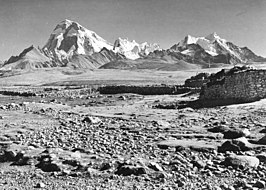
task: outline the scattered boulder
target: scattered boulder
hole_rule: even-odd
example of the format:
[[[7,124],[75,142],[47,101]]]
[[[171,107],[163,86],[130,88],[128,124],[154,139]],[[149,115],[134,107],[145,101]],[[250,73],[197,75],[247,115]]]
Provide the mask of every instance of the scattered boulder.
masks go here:
[[[239,155],[229,155],[231,156],[226,157],[223,163],[226,166],[232,166],[232,167],[244,169],[245,168],[257,168],[260,163],[259,159],[253,156]]]
[[[195,112],[195,110],[194,109],[190,107],[188,107],[178,110],[182,113],[187,112]]]
[[[36,188],[44,188],[45,186],[45,184],[41,182],[36,184]]]
[[[193,166],[194,166],[200,169],[203,168],[205,168],[206,164],[206,163],[201,160],[197,159],[193,161],[192,162]]]
[[[219,148],[218,146],[218,150],[219,152],[234,151],[247,151],[253,149],[254,145],[248,142],[248,140],[244,137],[240,137],[242,138],[239,138],[231,140],[224,142]]]
[[[234,139],[242,137],[245,137],[251,134],[250,133],[248,130],[248,129],[241,130],[239,129],[230,129],[230,130],[223,132],[225,140],[226,139]]]
[[[166,121],[161,120],[157,120],[152,122],[154,126],[157,126],[161,128],[169,128],[170,126],[170,124]]]
[[[92,124],[96,124],[102,122],[100,121],[102,120],[97,117],[87,117],[89,116],[86,117],[81,121],[86,122]]]
[[[45,150],[42,148],[34,148],[24,151],[22,151],[17,154],[17,158],[15,162],[12,164],[17,165],[34,165],[38,164],[38,160],[40,156],[40,154]]]
[[[261,153],[255,156],[260,160],[260,162],[266,163],[266,153],[264,152]]]
[[[108,163],[110,162],[105,162],[104,164],[103,162],[100,168],[100,171],[108,170],[108,169],[112,168],[112,164]]]
[[[46,172],[69,171],[73,171],[79,169],[86,169],[89,164],[93,158],[93,157],[88,154],[77,151],[73,152],[72,151],[64,150],[60,148],[52,148],[48,149],[40,148],[36,148],[32,146],[27,146],[12,144],[4,150],[4,154],[0,157],[2,162],[12,162],[12,165],[34,165],[39,168]]]
[[[69,170],[70,171],[75,170],[79,168],[81,168],[81,169],[85,167],[89,164],[90,160],[90,158],[88,154],[77,152],[79,151],[74,152],[65,150],[58,148],[52,148],[44,151],[40,156],[38,165],[35,165],[46,172],[59,171]]]
[[[190,139],[192,140],[166,140],[162,141],[157,144],[159,148],[163,149],[167,149],[170,147],[174,147],[180,149],[178,148],[184,149],[188,148],[199,151],[206,152],[210,151],[217,150],[217,147],[215,143],[213,143],[211,144],[205,141],[201,141],[194,139]]]
[[[147,173],[146,168],[145,168],[142,166],[125,165],[123,165],[119,167],[118,168],[116,172],[115,172],[116,174],[125,176],[134,175],[138,176],[139,175],[145,174]]]
[[[261,130],[260,133],[266,133],[266,128],[265,128]]]
[[[40,154],[44,149],[39,148],[35,148],[32,146],[27,146],[15,144],[11,144],[4,150],[3,161],[12,161],[16,164],[18,163],[22,163],[22,162],[26,164],[31,159],[37,159],[36,156]]]
[[[260,139],[256,142],[256,144],[265,145],[266,145],[266,135]]]
[[[218,125],[220,126],[216,126],[208,129],[207,131],[215,133],[223,133],[229,130],[229,128],[227,126],[223,125]]]
[[[252,186],[255,187],[262,189],[265,189],[266,185],[265,181],[259,180]]]
[[[160,171],[163,172],[164,170],[163,169],[158,163],[154,162],[150,162],[148,166],[150,168],[156,171]]]

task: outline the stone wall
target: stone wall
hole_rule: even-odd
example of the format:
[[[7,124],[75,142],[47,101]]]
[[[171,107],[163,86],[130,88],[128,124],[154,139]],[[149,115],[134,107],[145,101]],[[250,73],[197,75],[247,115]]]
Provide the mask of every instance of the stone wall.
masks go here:
[[[246,71],[242,71],[228,75],[219,81],[215,81],[214,83],[208,83],[202,87],[200,96],[200,100],[222,100],[220,101],[227,100],[234,100],[238,101],[243,102],[255,101],[266,97],[266,70],[248,70]]]
[[[185,83],[184,86],[189,87],[197,88],[201,88],[202,86],[210,81],[209,78],[209,74],[207,73],[200,73],[195,76],[192,76],[192,77],[186,80],[185,79]]]
[[[127,93],[131,93],[145,95],[154,95],[173,94],[180,94],[198,90],[199,92],[200,88],[193,88],[181,86],[173,85],[158,85],[144,86],[124,85],[113,85],[111,86],[107,86],[99,87],[98,90],[101,94],[114,94]]]
[[[0,91],[1,96],[2,95],[13,96],[24,96],[22,97],[36,96],[36,94],[32,92],[23,92],[9,91]]]

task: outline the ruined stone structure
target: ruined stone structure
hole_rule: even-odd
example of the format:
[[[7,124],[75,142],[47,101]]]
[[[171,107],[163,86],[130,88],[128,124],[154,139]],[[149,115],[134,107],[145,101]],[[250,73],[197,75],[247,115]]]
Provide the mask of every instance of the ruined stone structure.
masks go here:
[[[241,71],[228,74],[216,81],[212,81],[208,83],[202,87],[200,96],[200,100],[213,100],[230,101],[246,102],[255,101],[266,97],[266,70],[256,70],[253,69],[249,70]]]
[[[144,95],[154,95],[173,94],[178,94],[187,93],[193,91],[200,90],[200,88],[194,88],[181,86],[175,85],[158,85],[144,86],[124,85],[115,85],[111,86],[105,86],[98,88],[99,92],[102,94],[111,94],[128,93],[132,93]]]
[[[209,74],[207,73],[200,73],[195,76],[192,76],[192,77],[186,80],[185,79],[185,83],[184,86],[186,87],[201,88],[202,86],[210,81],[209,78]]]

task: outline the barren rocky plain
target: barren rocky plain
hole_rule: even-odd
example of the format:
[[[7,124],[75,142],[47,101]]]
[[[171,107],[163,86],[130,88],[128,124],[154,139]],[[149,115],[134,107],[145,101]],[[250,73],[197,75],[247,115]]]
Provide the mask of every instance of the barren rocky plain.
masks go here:
[[[179,72],[98,70],[94,71],[73,71],[65,69],[41,70],[14,74],[4,73],[1,78],[0,105],[0,189],[116,189],[162,189],[166,190],[175,189],[231,189],[266,189],[266,137],[266,99],[251,103],[237,104],[223,106],[195,108],[183,106],[175,109],[164,109],[162,105],[174,103],[191,102],[197,99],[200,94],[196,93],[153,95],[145,95],[129,93],[121,94],[100,94],[97,88],[102,85],[112,85],[129,84],[139,85],[182,84],[185,79],[200,72],[215,72],[221,69],[184,71]]]

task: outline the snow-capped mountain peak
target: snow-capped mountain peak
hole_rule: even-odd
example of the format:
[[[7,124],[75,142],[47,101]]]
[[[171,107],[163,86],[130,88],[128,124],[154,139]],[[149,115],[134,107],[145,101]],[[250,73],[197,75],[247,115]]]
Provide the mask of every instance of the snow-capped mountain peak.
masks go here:
[[[207,44],[211,44],[215,42],[216,41],[220,41],[224,43],[226,42],[226,40],[221,38],[222,37],[218,36],[216,32],[214,32],[210,34],[205,37],[196,37],[189,35],[186,36],[182,41],[178,43],[178,47],[184,47],[191,44],[200,44],[198,45],[202,44],[204,46]]]
[[[112,45],[94,32],[85,28],[78,23],[67,19],[59,23],[55,28],[50,36],[50,37],[43,49],[46,54],[53,56],[57,59],[61,61],[68,61],[73,55],[77,54],[90,55],[96,52],[98,52],[104,47],[108,49],[112,49]]]
[[[156,51],[154,50],[159,50],[160,48],[158,44],[149,44],[146,42],[140,44],[138,43],[134,40],[130,41],[130,40],[119,37],[115,42],[113,48],[113,50],[117,53],[123,54],[124,55],[129,59],[130,59],[134,60],[139,58],[142,56],[147,55],[151,52]]]
[[[67,19],[56,25],[47,42],[42,49],[31,46],[17,56],[13,56],[2,65],[7,68],[16,68],[23,69],[27,67],[31,68],[54,67],[68,66],[76,68],[91,68],[89,69],[99,68],[105,64],[110,64],[107,68],[116,68],[110,65],[119,65],[125,61],[132,64],[131,60],[139,59],[132,63],[143,63],[158,61],[158,63],[188,63],[188,68],[194,68],[195,64],[200,64],[205,67],[206,64],[215,63],[233,64],[251,61],[252,62],[265,62],[266,59],[257,55],[246,47],[240,47],[222,38],[215,32],[203,37],[196,37],[189,35],[169,49],[165,50],[161,50],[158,44],[151,44],[147,42],[139,43],[134,40],[133,41],[119,37],[112,45],[93,31],[89,30],[78,23]]]
[[[233,57],[236,62],[245,62],[248,60],[245,56],[245,50],[242,48],[233,44],[222,38],[215,32],[214,32],[204,37],[194,37],[189,35],[187,36],[181,41],[177,44],[171,47],[172,50],[177,51],[185,55],[189,55],[190,56],[195,57],[195,54],[203,49],[203,51],[211,56],[215,56],[222,55]]]
[[[54,57],[55,59],[60,61],[67,62],[75,55],[91,55],[94,53],[99,52],[104,48],[114,51],[115,53],[119,53],[125,55],[129,59],[136,59],[143,55],[146,55],[155,50],[159,49],[159,44],[148,44],[147,42],[140,44],[134,40],[130,41],[127,39],[119,38],[115,41],[113,45],[108,42],[93,31],[89,30],[78,23],[70,20],[69,19],[65,19],[57,25],[51,34],[49,39],[43,49],[46,55],[50,57]]]

